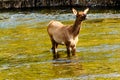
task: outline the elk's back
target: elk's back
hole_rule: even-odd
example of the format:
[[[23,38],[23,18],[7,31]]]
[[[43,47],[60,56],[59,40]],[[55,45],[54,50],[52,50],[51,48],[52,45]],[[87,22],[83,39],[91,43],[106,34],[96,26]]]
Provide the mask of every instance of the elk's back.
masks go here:
[[[61,22],[57,21],[53,21],[53,20],[49,22],[47,30],[48,30],[48,33],[52,35],[53,34],[57,31],[59,30],[57,29],[60,29],[64,26]]]

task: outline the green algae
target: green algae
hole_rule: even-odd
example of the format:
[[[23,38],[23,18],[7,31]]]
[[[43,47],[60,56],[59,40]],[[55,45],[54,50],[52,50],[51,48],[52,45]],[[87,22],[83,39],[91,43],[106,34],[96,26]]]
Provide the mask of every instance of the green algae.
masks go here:
[[[120,78],[120,62],[119,64],[120,58],[120,25],[120,19],[117,18],[113,19],[115,18],[111,19],[99,19],[87,20],[82,23],[82,26],[81,31],[79,37],[79,41],[77,45],[77,56],[75,57],[71,57],[71,59],[67,59],[66,56],[66,50],[64,46],[59,46],[58,48],[60,56],[61,57],[57,60],[52,60],[52,53],[50,52],[51,44],[49,37],[47,33],[47,26],[48,22],[41,22],[33,24],[25,24],[17,26],[14,28],[1,28],[0,31],[0,80],[62,80],[60,79],[69,80],[73,79],[76,80],[119,80]],[[62,22],[67,25],[71,25],[74,21],[64,21],[66,22]]]

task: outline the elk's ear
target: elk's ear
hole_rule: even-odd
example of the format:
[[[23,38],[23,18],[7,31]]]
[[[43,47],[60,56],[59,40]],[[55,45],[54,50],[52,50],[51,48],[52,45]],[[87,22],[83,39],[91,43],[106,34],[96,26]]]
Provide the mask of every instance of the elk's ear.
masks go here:
[[[89,8],[88,8],[84,10],[84,14],[88,14],[87,13],[89,10]]]
[[[72,10],[74,15],[77,15],[77,9],[76,11],[73,7]]]

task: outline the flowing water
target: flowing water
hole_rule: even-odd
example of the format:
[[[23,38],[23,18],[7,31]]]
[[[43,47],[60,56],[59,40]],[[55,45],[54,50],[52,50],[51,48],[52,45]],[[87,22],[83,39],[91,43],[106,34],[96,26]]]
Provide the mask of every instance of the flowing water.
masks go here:
[[[65,46],[60,46],[58,47],[58,51],[60,58],[55,60],[52,59],[52,54],[50,50],[51,46],[51,41],[50,43],[49,37],[46,30],[48,22],[51,20],[58,20],[62,22],[67,25],[69,25],[73,24],[75,17],[71,12],[70,10],[44,10],[40,11],[28,11],[24,12],[20,11],[14,12],[1,12],[0,15],[0,80],[119,80],[120,78],[120,45],[120,17],[119,10],[106,10],[102,11],[96,10],[92,10],[88,13],[87,20],[82,23],[82,28],[79,37],[79,41],[77,45],[77,53],[76,51],[77,56],[76,57],[66,58],[66,51]]]

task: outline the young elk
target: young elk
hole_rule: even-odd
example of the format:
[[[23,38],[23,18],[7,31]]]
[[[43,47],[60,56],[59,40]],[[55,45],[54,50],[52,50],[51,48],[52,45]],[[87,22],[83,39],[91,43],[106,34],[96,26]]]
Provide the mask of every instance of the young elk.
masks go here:
[[[60,44],[64,45],[62,44],[66,45],[67,51],[67,57],[71,57],[70,56],[71,51],[69,50],[72,50],[72,54],[74,57],[76,50],[76,45],[78,41],[78,36],[81,26],[81,22],[86,19],[87,12],[89,11],[89,8],[85,9],[82,13],[82,11],[80,12],[76,10],[74,8],[72,9],[73,13],[76,17],[74,24],[70,26],[67,26],[58,21],[53,21],[55,20],[50,21],[47,29],[49,35],[52,43],[52,47],[53,57],[55,60],[57,57],[57,50],[56,50],[58,45]]]

